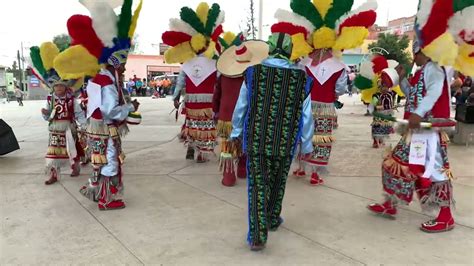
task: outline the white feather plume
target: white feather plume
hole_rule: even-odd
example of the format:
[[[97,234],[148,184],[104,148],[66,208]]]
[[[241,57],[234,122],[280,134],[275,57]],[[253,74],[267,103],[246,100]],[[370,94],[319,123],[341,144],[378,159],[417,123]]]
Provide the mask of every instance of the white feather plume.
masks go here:
[[[375,11],[378,7],[377,1],[375,0],[367,0],[367,1],[357,8],[353,10],[348,12],[342,16],[337,20],[335,25],[336,25],[335,29],[337,34],[341,33],[340,32],[340,25],[346,21],[349,18],[355,15],[366,11],[373,10]]]
[[[474,6],[470,6],[454,14],[454,16],[449,20],[448,25],[448,29],[450,33],[454,36],[459,43],[464,42],[459,35],[460,32],[465,31],[465,35],[464,37],[465,41],[470,42],[474,40]]]
[[[277,22],[286,22],[291,23],[295,25],[304,27],[307,31],[311,34],[315,29],[314,25],[308,20],[302,16],[301,16],[297,14],[286,10],[280,9],[279,8],[276,12],[274,17],[279,21]]]
[[[90,11],[98,1],[99,0],[79,0],[80,3]],[[114,9],[123,5],[124,0],[103,0],[113,9]]]
[[[367,61],[362,62],[360,68],[360,75],[371,80],[373,79],[375,75],[373,69],[373,64],[371,60],[367,60]]]
[[[213,28],[213,32],[215,31],[217,27],[225,22],[225,12],[221,10],[216,20],[215,26]]]
[[[102,42],[104,46],[109,47],[113,47],[114,45],[113,39],[117,36],[118,32],[117,26],[117,22],[118,18],[114,11],[111,7],[107,2],[103,0],[99,0],[92,6],[90,10],[92,19],[92,25],[98,37]]]
[[[169,21],[169,25],[170,31],[173,31],[185,33],[191,36],[193,36],[198,33],[197,32],[192,26],[185,22],[179,19],[175,18],[171,18]]]
[[[395,68],[400,64],[395,60],[388,60],[388,67],[391,68]]]
[[[421,30],[424,26],[425,26],[429,18],[434,4],[434,0],[420,0],[419,8],[417,14],[417,22]]]

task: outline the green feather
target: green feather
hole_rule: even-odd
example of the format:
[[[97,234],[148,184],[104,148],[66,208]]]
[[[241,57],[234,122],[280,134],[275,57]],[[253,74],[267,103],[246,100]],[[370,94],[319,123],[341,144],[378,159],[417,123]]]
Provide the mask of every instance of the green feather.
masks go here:
[[[204,34],[202,35],[207,35],[205,27],[195,12],[195,11],[188,7],[183,7],[180,12],[180,16],[183,21],[187,23],[191,26],[199,33]]]
[[[229,48],[230,46],[223,38],[219,37],[218,39],[221,46],[222,46],[223,50],[225,50]]]
[[[124,2],[122,6],[121,11],[118,22],[117,23],[118,33],[118,37],[121,38],[128,38],[128,33],[131,25],[132,19],[132,6],[133,0],[124,0]]]
[[[39,73],[37,73],[44,77],[46,74],[46,70],[44,67],[40,53],[40,49],[38,46],[34,46],[30,48],[30,55],[33,65]]]
[[[320,14],[312,3],[311,0],[291,0],[290,5],[292,11],[304,17],[310,21],[317,29],[321,28],[324,24],[324,22]]]
[[[208,17],[207,21],[206,30],[207,35],[211,36],[213,32],[213,28],[217,25],[215,25],[218,17],[221,11],[220,12],[220,7],[218,4],[214,3],[208,13]]]
[[[474,0],[455,0],[454,2],[453,0],[453,5],[454,11],[455,13],[460,11],[466,8],[474,5]]]
[[[355,78],[354,82],[355,88],[356,86],[359,90],[363,90],[372,88],[373,85],[372,80],[369,79],[360,75],[359,75]]]
[[[331,29],[335,29],[336,21],[342,16],[346,13],[350,11],[353,5],[353,0],[334,0],[332,7],[329,9],[327,15],[326,13],[325,21],[325,25]]]

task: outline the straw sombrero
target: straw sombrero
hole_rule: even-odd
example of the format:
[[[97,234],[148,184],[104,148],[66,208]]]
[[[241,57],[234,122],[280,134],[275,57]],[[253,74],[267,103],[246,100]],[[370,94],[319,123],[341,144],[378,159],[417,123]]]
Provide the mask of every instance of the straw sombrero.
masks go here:
[[[219,58],[217,64],[217,68],[220,73],[226,76],[232,77],[241,76],[242,74],[248,67],[259,64],[268,57],[269,47],[267,43],[262,41],[246,41],[238,45],[232,46],[225,50]]]

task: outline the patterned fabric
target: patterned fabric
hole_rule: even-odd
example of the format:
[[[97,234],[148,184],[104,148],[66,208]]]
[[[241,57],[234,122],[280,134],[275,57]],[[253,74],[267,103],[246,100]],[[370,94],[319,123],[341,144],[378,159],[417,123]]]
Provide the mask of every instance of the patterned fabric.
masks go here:
[[[382,165],[382,181],[384,190],[391,198],[398,199],[407,204],[412,201],[414,192],[416,188],[416,184],[419,177],[410,171],[409,166],[409,159],[410,143],[406,141],[408,138],[406,134],[395,147],[390,154],[387,155]],[[448,138],[444,132],[440,132],[441,156],[443,160],[444,164],[442,171],[445,171],[450,178],[451,176],[450,171],[450,167],[447,154]]]
[[[188,112],[186,116],[184,134],[185,142],[191,145],[195,148],[200,152],[204,152],[209,153],[213,152],[216,145],[217,132],[215,127],[215,123],[213,119],[209,116],[205,114],[197,114],[193,115]]]
[[[248,204],[249,218],[249,230],[247,239],[249,244],[265,244],[267,240],[268,230],[278,224],[278,220],[282,209],[282,201],[284,196],[286,183],[288,174],[291,164],[291,158],[285,157],[271,157],[263,155],[248,156],[247,169],[248,167],[248,192],[249,200]]]
[[[68,160],[69,158],[67,150],[66,134],[63,130],[63,132],[55,131],[50,131],[49,134],[49,143],[47,152],[46,157],[47,159],[62,160]]]
[[[377,140],[383,140],[388,138],[390,134],[394,133],[393,124],[391,121],[374,116],[372,124],[371,123],[372,129],[372,137]],[[385,115],[393,115],[392,107],[393,109],[393,96],[389,93],[378,93],[374,95],[375,104],[377,108],[377,112],[381,113]]]
[[[314,149],[311,158],[305,160],[309,165],[314,166],[326,166],[329,161],[332,149],[332,144],[335,140],[332,135],[336,122],[337,116],[333,102],[328,104],[317,102],[313,102],[312,105],[314,121],[314,128],[313,145]]]
[[[293,154],[300,129],[300,125],[303,103],[306,97],[306,75],[303,70],[287,69],[271,67],[262,65],[258,65],[249,69],[246,82],[249,92],[249,109],[248,116],[245,127],[246,149],[248,154],[263,154],[269,156],[276,156],[287,157]]]

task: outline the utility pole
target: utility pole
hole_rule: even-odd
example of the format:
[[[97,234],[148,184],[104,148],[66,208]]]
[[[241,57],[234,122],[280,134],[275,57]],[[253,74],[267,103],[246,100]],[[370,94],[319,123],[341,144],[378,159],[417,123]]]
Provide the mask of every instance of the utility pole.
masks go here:
[[[21,63],[20,52],[21,51],[17,50],[17,55],[18,65],[20,73],[20,88],[23,92],[23,72]]]
[[[259,0],[259,22],[258,35],[258,39],[262,40],[263,23],[263,0]]]

